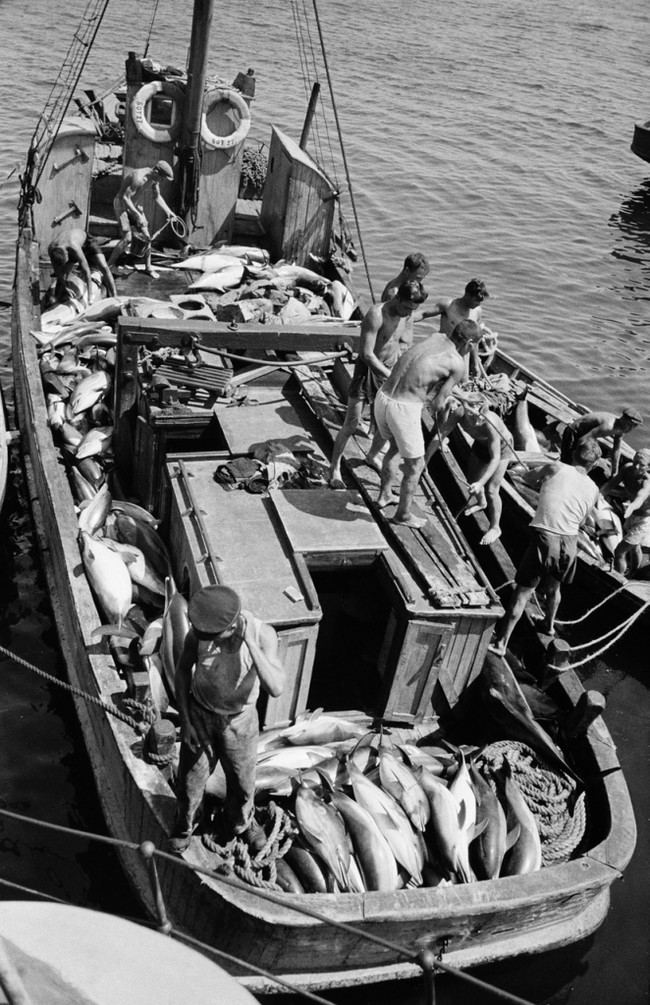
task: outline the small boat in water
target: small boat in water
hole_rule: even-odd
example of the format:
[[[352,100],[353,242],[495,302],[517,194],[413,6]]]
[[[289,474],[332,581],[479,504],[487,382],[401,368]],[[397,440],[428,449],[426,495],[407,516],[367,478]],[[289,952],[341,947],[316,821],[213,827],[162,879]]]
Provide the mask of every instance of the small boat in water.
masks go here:
[[[417,956],[433,954],[460,968],[563,945],[593,932],[607,914],[610,885],[626,866],[635,844],[634,820],[624,779],[603,719],[579,718],[585,694],[569,669],[554,684],[560,748],[536,724],[505,663],[485,659],[502,607],[434,482],[424,477],[415,502],[428,521],[419,529],[392,524],[377,507],[378,474],[364,462],[368,442],[360,430],[346,445],[346,489],[334,492],[324,478],[333,440],[342,423],[351,361],[359,343],[359,306],[345,270],[349,239],[335,228],[338,191],[307,149],[309,107],[301,144],[274,128],[261,200],[239,200],[244,143],[251,121],[247,87],[208,86],[202,74],[212,4],[196,1],[189,77],[130,54],[117,124],[79,119],[36,134],[28,159],[20,221],[12,342],[16,402],[34,522],[67,672],[105,817],[127,875],[148,914],[159,917],[162,903],[171,925],[228,954],[226,968],[252,990],[274,990],[277,976],[300,988],[337,987],[417,975]],[[309,896],[278,863],[265,889],[223,875],[224,849],[195,834],[180,863],[169,855],[158,862],[159,889],[152,888],[149,866],[136,849],[146,841],[167,852],[174,819],[178,716],[174,710],[174,657],[186,623],[187,600],[199,587],[222,583],[236,588],[247,608],[276,629],[287,680],[283,694],[260,702],[260,814],[278,805],[291,830],[300,824],[293,776],[320,764],[327,741],[334,795],[319,797],[330,822],[359,788],[390,807],[369,753],[359,768],[348,742],[388,747],[391,782],[437,750],[438,764],[451,768],[446,806],[472,801],[466,757],[486,741],[515,744],[525,737],[545,752],[557,779],[594,778],[588,797],[580,800],[589,821],[558,856],[528,870],[476,881],[473,869],[449,848],[450,876],[426,870],[432,850],[394,810],[388,888],[359,868],[352,881],[349,840],[338,830],[345,868]],[[188,270],[187,244],[154,248],[154,264],[166,270],[155,282],[130,265],[118,279],[118,297],[100,299],[70,320],[41,309],[48,276],[38,266],[55,222],[74,212],[76,225],[109,235],[114,223],[106,214],[121,179],[105,165],[117,156],[132,169],[166,159],[175,174],[164,190],[195,256]],[[484,737],[468,711],[482,685],[495,714],[492,737]],[[469,848],[475,835],[470,813],[463,810],[454,823]],[[291,752],[291,737],[306,734],[314,741]],[[317,797],[301,793],[307,817]],[[118,155],[112,148],[121,124],[125,133]],[[338,790],[339,768],[348,767],[347,781]],[[153,203],[145,210],[160,230]]]
[[[635,123],[633,137],[630,149],[637,156],[643,160],[650,163],[650,121]]]
[[[583,595],[585,608],[611,597],[606,612],[624,621],[640,612],[635,623],[645,629],[650,620],[650,565],[642,564],[638,571],[627,578],[612,568],[614,542],[617,538],[607,536],[601,531],[611,522],[611,514],[603,499],[602,523],[588,522],[580,535],[575,589]],[[530,425],[526,431],[529,450],[516,450],[517,457],[525,464],[539,464],[545,457],[558,460],[562,431],[567,424],[590,411],[588,407],[570,399],[528,367],[498,348],[489,367],[490,378],[500,374],[517,383],[519,396],[525,398]],[[502,531],[509,551],[516,564],[522,556],[527,542],[526,529],[534,513],[538,494],[521,479],[522,465],[513,464],[507,473],[501,488],[503,508]],[[460,485],[464,481],[470,450],[470,440],[457,426],[449,440],[450,449],[460,467]],[[445,481],[447,477],[442,460],[438,457],[435,461],[434,470],[438,479]],[[461,513],[461,524],[473,542],[479,542],[468,529],[475,521]],[[623,442],[620,462],[632,460],[635,451]],[[601,443],[605,463],[611,450],[611,442],[605,439]],[[614,511],[613,530],[623,522]],[[513,408],[505,420],[512,425]],[[483,559],[485,549],[478,547],[477,554]],[[458,510],[463,510],[462,490]],[[603,482],[607,475],[599,468]]]

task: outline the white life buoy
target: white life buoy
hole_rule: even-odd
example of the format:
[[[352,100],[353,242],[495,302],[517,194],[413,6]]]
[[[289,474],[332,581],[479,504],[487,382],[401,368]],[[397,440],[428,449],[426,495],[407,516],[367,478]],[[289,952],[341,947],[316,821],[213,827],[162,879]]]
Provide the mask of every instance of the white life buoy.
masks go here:
[[[183,94],[177,85],[169,81],[154,81],[142,86],[133,98],[131,105],[131,115],[138,131],[144,136],[157,143],[166,143],[173,142],[179,134],[181,126],[181,115],[177,113],[173,115],[171,126],[164,128],[153,126],[146,115],[146,106],[153,96],[161,92],[178,104]]]
[[[208,96],[206,106],[202,116],[201,135],[203,141],[210,149],[230,149],[241,143],[247,135],[251,124],[250,111],[246,102],[239,92],[231,88],[220,88],[211,92]],[[225,136],[219,136],[211,132],[207,124],[207,114],[219,102],[228,102],[239,115],[239,124],[234,132]]]

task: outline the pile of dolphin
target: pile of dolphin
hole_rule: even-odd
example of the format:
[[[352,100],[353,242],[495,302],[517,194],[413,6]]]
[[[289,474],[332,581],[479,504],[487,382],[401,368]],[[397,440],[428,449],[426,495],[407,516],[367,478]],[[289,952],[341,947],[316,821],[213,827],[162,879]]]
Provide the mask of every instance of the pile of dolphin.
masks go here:
[[[278,885],[290,893],[392,891],[397,889],[465,883],[532,872],[541,868],[541,842],[537,822],[507,765],[488,780],[479,770],[480,760],[445,742],[438,746],[419,746],[412,742],[391,744],[387,737],[368,731],[368,726],[319,711],[303,715],[293,726],[263,732],[258,751],[256,799],[262,805],[270,796],[280,801],[292,816],[297,833],[292,846],[278,866]],[[221,799],[225,796],[225,779],[219,767],[209,781],[208,792]]]

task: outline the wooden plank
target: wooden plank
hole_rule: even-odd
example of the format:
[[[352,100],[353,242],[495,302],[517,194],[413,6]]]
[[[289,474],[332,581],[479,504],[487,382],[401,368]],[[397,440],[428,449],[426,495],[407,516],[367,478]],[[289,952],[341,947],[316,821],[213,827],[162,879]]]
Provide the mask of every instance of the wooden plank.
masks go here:
[[[434,712],[431,702],[431,697],[442,666],[447,663],[446,652],[454,631],[450,625],[434,622],[408,621],[399,660],[392,675],[385,671],[382,684],[383,689],[382,700],[385,704],[384,716],[389,717],[432,717]]]
[[[305,430],[304,424],[289,399],[280,387],[255,386],[249,389],[249,398],[240,406],[231,406],[219,401],[215,403],[213,411],[219,423],[229,449],[234,454],[251,454],[255,447],[268,440],[284,440],[298,436],[303,445],[302,449],[310,452],[318,450],[317,445]]]
[[[179,346],[183,336],[189,334],[199,334],[202,346],[217,349],[225,347],[232,350],[241,349],[251,351],[336,351],[347,343],[354,352],[358,350],[360,326],[358,322],[325,321],[306,324],[269,325],[250,322],[237,326],[222,322],[215,322],[199,319],[175,319],[133,318],[122,316],[118,319],[118,330],[124,340],[147,345],[155,338],[161,347]]]
[[[302,553],[379,552],[388,548],[388,544],[359,493],[355,491],[336,491],[328,488],[305,491],[300,489],[272,490],[269,495],[294,550]]]

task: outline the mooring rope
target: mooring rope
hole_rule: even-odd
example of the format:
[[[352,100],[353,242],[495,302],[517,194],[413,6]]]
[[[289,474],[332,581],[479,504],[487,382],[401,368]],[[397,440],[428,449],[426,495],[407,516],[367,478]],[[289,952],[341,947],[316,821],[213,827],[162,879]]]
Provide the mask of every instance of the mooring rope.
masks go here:
[[[646,601],[643,606],[619,626],[612,631],[618,632],[607,644],[602,647],[581,660],[571,664],[571,669],[574,670],[582,666],[606,652],[613,645],[620,639],[631,626],[645,611],[650,605],[650,601]],[[612,634],[612,632],[608,632],[599,639],[572,648],[572,651],[584,648],[588,645],[592,645]],[[566,666],[560,667],[550,664],[547,668],[561,672],[566,670]]]
[[[572,626],[580,623],[601,607],[611,599],[627,588],[629,584],[625,582],[601,601],[587,611],[579,618],[572,620],[556,620],[556,624],[566,626]]]
[[[0,652],[14,662],[31,670],[44,679],[91,703],[95,704],[133,728],[139,734],[145,732],[148,727],[143,723],[139,723],[133,718],[103,700],[57,678],[25,660],[4,647],[0,646]]]

